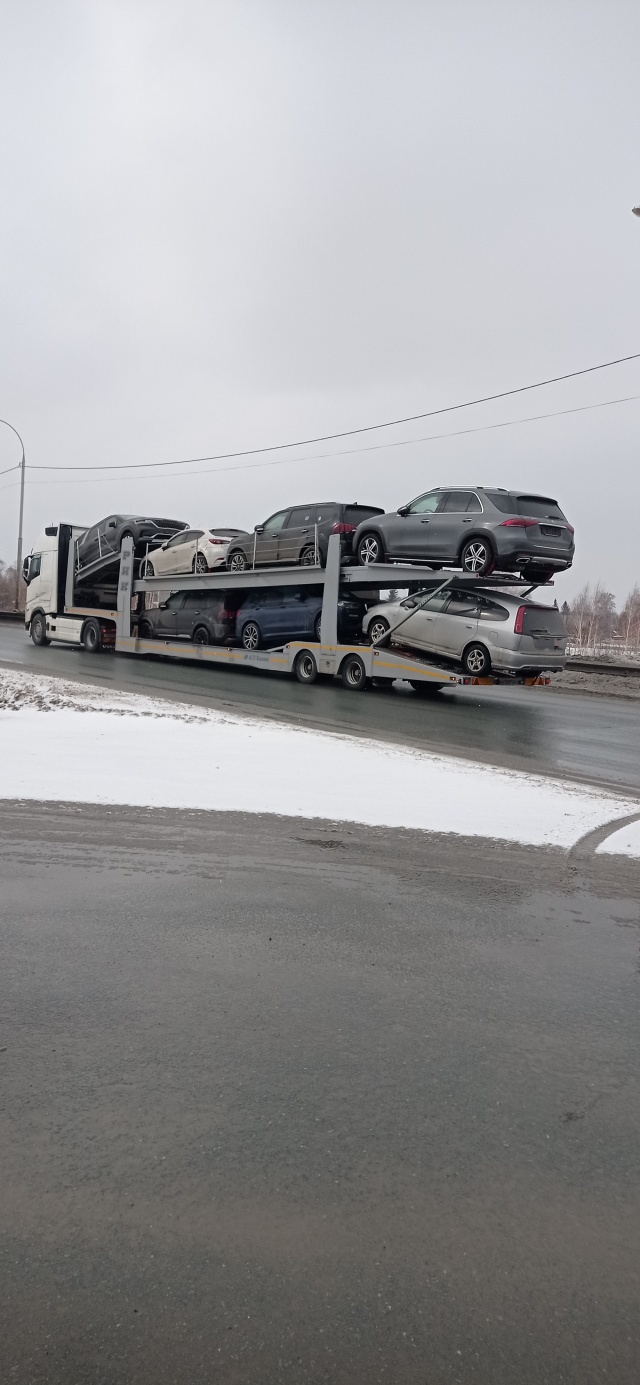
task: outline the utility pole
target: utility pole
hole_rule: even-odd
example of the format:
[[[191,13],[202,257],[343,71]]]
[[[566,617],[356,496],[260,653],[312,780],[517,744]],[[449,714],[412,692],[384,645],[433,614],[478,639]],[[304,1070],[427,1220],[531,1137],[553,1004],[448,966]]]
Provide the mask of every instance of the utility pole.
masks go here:
[[[17,556],[16,564],[15,609],[19,609],[20,584],[21,578],[23,536],[23,517],[26,461],[23,439],[14,426],[6,420],[0,419],[0,423],[5,424],[17,437],[22,447],[22,457],[19,465],[20,473],[20,497]]]

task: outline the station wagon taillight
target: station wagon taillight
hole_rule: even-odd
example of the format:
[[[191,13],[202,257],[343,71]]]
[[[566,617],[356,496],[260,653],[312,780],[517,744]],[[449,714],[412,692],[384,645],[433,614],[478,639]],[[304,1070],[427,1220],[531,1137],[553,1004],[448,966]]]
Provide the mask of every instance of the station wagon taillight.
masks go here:
[[[530,518],[519,517],[515,518],[511,518],[505,521],[502,521],[499,527],[520,527],[525,528],[538,525],[539,520]]]
[[[527,609],[525,605],[519,607],[516,616],[514,626],[514,633],[523,634],[524,619]]]

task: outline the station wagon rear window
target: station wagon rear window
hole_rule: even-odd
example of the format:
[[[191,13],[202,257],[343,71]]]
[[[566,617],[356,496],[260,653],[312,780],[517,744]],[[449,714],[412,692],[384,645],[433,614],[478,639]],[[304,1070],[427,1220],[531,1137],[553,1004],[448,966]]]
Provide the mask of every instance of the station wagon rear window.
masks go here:
[[[543,496],[487,491],[486,495],[493,505],[503,513],[525,517],[538,518],[550,518],[558,520],[564,520],[565,516],[554,499]]]
[[[546,635],[555,638],[566,638],[566,630],[563,618],[560,612],[553,608],[531,606],[525,610],[522,626],[522,633],[527,635],[534,636]]]

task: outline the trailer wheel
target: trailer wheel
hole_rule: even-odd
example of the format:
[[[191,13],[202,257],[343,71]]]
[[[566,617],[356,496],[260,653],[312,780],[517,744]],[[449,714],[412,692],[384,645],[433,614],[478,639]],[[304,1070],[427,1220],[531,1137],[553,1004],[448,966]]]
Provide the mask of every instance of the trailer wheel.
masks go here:
[[[30,634],[34,645],[41,647],[47,646],[52,642],[47,638],[46,631],[46,616],[41,612],[37,612],[31,617],[30,628]]]
[[[442,684],[416,680],[409,680],[411,686],[417,695],[426,698],[433,697],[440,693],[444,685]]]
[[[471,676],[484,677],[489,675],[491,671],[491,661],[489,653],[485,646],[479,643],[471,643],[464,651],[462,657],[462,665],[465,672]]]
[[[300,683],[306,684],[310,684],[314,682],[318,675],[318,669],[315,658],[311,652],[307,650],[302,650],[295,659],[294,669],[296,677]]]
[[[246,650],[251,651],[259,649],[261,645],[261,634],[260,629],[255,621],[249,621],[244,626],[241,632],[241,641],[242,645]]]
[[[344,687],[353,691],[359,691],[365,688],[366,680],[366,672],[364,664],[361,658],[356,655],[349,655],[344,660],[340,668],[340,676]]]
[[[102,632],[99,624],[95,619],[91,619],[86,622],[83,632],[83,642],[85,650],[90,653],[96,653],[100,652],[102,645]]]

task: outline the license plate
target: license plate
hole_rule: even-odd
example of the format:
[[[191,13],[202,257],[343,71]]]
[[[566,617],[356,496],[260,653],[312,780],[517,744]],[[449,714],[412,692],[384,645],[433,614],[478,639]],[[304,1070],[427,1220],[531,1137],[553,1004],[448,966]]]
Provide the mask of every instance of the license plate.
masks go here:
[[[563,531],[560,527],[548,525],[541,525],[540,528],[541,534],[546,537],[559,538],[562,536]]]

